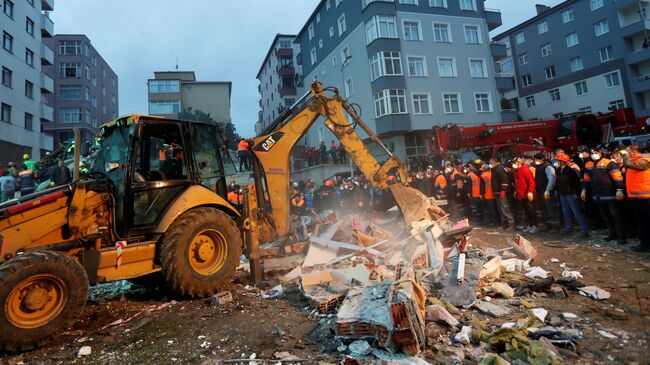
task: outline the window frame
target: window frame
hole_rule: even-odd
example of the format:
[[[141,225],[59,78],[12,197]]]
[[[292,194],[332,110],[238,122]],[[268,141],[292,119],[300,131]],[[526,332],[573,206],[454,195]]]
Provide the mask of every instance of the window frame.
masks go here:
[[[588,86],[586,80],[582,80],[574,83],[574,87],[576,92],[576,96],[582,96],[588,94],[589,92]]]
[[[594,24],[594,33],[596,37],[599,37],[610,32],[608,21],[607,19],[604,19],[600,21],[595,23]],[[598,32],[599,26],[600,25],[603,30],[601,33]],[[601,26],[604,24],[604,27]]]
[[[561,96],[559,88],[554,88],[548,91],[550,98],[551,102],[557,102],[561,101]]]
[[[494,109],[492,100],[492,96],[490,92],[475,92],[473,93],[474,97],[474,101],[475,111],[478,113],[493,113]],[[479,110],[478,105],[478,96],[482,96],[480,95],[487,95],[487,101],[489,109],[490,110]]]
[[[544,68],[544,69],[546,80],[551,80],[555,78],[557,78],[557,74],[554,65],[550,65],[550,66]]]
[[[549,21],[545,20],[538,23],[537,24],[537,31],[538,35],[540,35],[548,32],[548,22]],[[542,26],[543,24],[543,28]]]
[[[423,41],[423,36],[422,32],[421,21],[419,20],[407,19],[403,19],[402,22],[403,39],[406,41]],[[417,32],[417,39],[411,39],[407,38],[406,31],[406,24],[407,22],[416,24]]]
[[[570,48],[576,46],[580,44],[578,33],[575,31],[565,35],[565,43],[567,48]],[[575,43],[571,43],[570,45],[570,40],[572,40],[575,39]]]
[[[460,92],[442,92],[443,110],[445,115],[446,114],[461,114],[463,113],[462,100],[462,96]],[[452,96],[452,95],[456,97],[456,99],[458,107],[458,111],[449,111],[447,110],[447,106],[445,98],[447,96]]]
[[[339,16],[337,20],[338,33],[339,37],[343,35],[347,30],[347,24],[346,20],[345,13],[344,13]]]
[[[453,38],[451,30],[451,26],[450,23],[446,22],[433,21],[432,24],[433,33],[433,37],[434,43],[441,43],[448,44],[453,43]],[[436,28],[437,24],[439,26],[444,26],[445,31],[446,29],[447,40],[439,40],[436,36]]]
[[[603,63],[613,60],[614,58],[611,53],[614,53],[613,52],[613,47],[612,45],[608,45],[608,46],[598,49],[600,61]],[[603,55],[602,51],[605,50],[608,58],[607,59],[603,59]]]
[[[609,89],[621,86],[621,79],[619,71],[615,71],[604,74],[603,77],[605,81],[605,85],[606,89]],[[613,76],[617,77],[615,78],[616,82],[614,84],[612,77]],[[611,82],[612,80],[611,85],[610,84],[610,80]]]
[[[444,78],[454,78],[458,77],[458,73],[457,68],[456,61],[455,57],[449,57],[439,56],[435,59],[437,60],[438,73],[439,77]],[[450,76],[442,75],[440,61],[443,60],[451,60],[452,71],[452,75]]]
[[[535,95],[531,95],[524,97],[524,99],[527,109],[533,108],[537,106],[536,105]]]
[[[459,2],[459,6],[461,11],[478,11],[477,3],[476,0],[460,0]],[[464,2],[467,2],[465,1],[469,1],[471,6],[468,8],[464,7]]]
[[[429,0],[429,6],[432,8],[448,8],[448,5],[447,0]],[[438,1],[442,4],[441,5],[437,5],[433,4],[437,1]]]
[[[584,69],[584,65],[583,61],[582,56],[578,56],[574,57],[569,60],[570,62],[570,68],[571,72],[576,72],[581,70]],[[579,63],[580,67],[578,68],[574,68],[574,60],[579,60]]]
[[[410,77],[428,77],[428,70],[426,58],[425,56],[409,55],[406,56],[408,75]],[[422,75],[416,75],[411,73],[411,67],[410,60],[412,59],[418,59],[422,61],[422,65],[423,73]]]
[[[431,93],[425,92],[413,92],[412,91],[411,96],[413,115],[429,115],[433,114],[432,101],[431,97]],[[416,107],[416,102],[415,98],[416,96],[420,97],[421,96],[426,96],[426,103],[428,111],[426,112],[422,112],[421,108],[423,100],[419,99],[418,101],[418,105],[421,111],[417,112],[416,113],[417,108]]]
[[[528,63],[527,52],[523,52],[517,56],[518,58],[518,64],[521,66],[527,65]],[[522,61],[523,59],[523,63]]]
[[[545,58],[552,55],[552,48],[551,43],[546,43],[540,46],[541,57]]]
[[[484,79],[489,77],[487,66],[487,62],[486,59],[482,58],[468,58],[468,61],[470,73],[470,78],[477,79]],[[482,70],[483,76],[474,76],[473,71],[472,62],[475,61],[480,61]]]
[[[573,8],[569,8],[561,12],[561,20],[563,24],[566,24],[575,20],[575,13]],[[565,18],[565,13],[568,16],[566,17]]]
[[[465,43],[468,44],[475,45],[479,45],[483,44],[483,42],[481,30],[480,26],[475,24],[463,24],[463,34],[465,39]],[[475,28],[476,30],[477,42],[470,42],[468,39],[467,34],[468,36],[467,29],[470,28]]]

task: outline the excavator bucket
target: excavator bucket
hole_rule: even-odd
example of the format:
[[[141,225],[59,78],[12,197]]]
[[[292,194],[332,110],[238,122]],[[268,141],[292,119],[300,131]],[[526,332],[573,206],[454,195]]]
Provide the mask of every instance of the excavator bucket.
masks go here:
[[[389,186],[394,197],[404,216],[407,225],[423,220],[429,220],[438,221],[448,216],[446,212],[437,205],[434,198],[429,198],[418,190],[410,187],[399,184],[394,184]]]

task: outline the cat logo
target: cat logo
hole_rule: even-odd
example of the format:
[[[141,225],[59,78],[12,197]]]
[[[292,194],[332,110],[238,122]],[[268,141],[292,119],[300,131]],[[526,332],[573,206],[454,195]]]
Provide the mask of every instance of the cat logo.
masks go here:
[[[256,151],[263,152],[269,152],[278,141],[283,137],[284,133],[282,132],[277,132],[269,136],[260,144],[256,146],[255,146],[254,150]]]

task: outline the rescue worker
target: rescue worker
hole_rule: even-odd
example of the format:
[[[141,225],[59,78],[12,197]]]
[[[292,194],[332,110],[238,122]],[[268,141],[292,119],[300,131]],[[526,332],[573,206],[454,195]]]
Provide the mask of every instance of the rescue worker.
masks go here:
[[[556,188],[559,196],[564,222],[564,229],[559,232],[563,234],[569,234],[573,232],[573,219],[574,217],[581,231],[581,238],[588,238],[588,227],[586,218],[583,213],[581,205],[578,199],[578,194],[581,188],[580,171],[572,166],[569,156],[563,153],[558,153],[555,158],[559,166]]]
[[[53,186],[59,186],[67,184],[70,181],[71,177],[70,169],[65,165],[63,160],[59,160],[51,175],[51,179]]]
[[[36,184],[34,180],[33,171],[25,167],[19,174],[20,184],[20,189],[21,197],[25,196],[32,193],[36,190]]]
[[[249,159],[250,155],[249,146],[249,142],[245,138],[241,138],[238,144],[237,149],[237,155],[239,159],[239,171],[241,172],[245,170],[250,172],[250,164]]]
[[[448,197],[448,184],[447,180],[443,174],[439,170],[434,170],[433,172],[434,180],[433,178],[434,184],[434,195],[437,200],[446,200]]]
[[[492,184],[493,192],[497,198],[496,203],[501,225],[503,229],[509,229],[514,232],[515,228],[514,220],[512,211],[512,207],[510,203],[510,196],[508,193],[510,190],[510,181],[506,170],[496,158],[491,158],[489,163],[493,166],[492,171]]]
[[[496,197],[493,190],[492,179],[492,166],[488,164],[484,164],[481,169],[481,186],[480,191],[484,206],[485,207],[484,212],[483,223],[490,227],[494,227],[498,226],[499,220],[498,212],[496,202]]]
[[[0,203],[2,203],[9,200],[14,199],[16,189],[18,189],[18,184],[16,180],[12,175],[10,170],[8,169],[3,171],[3,175],[0,179]]]
[[[303,197],[300,193],[296,193],[298,194],[294,194],[291,200],[291,207],[290,209],[291,213],[301,217],[305,215],[305,201]]]
[[[650,252],[650,153],[641,154],[639,146],[634,145],[626,148],[626,150],[621,151],[624,165],[627,169],[626,186],[629,198],[632,202],[637,225],[637,229],[640,245],[633,248],[635,251],[646,252]]]
[[[618,209],[616,202],[624,199],[623,186],[623,177],[617,165],[614,161],[604,158],[600,149],[591,149],[590,154],[591,160],[585,164],[585,171],[583,179],[583,188],[581,194],[581,199],[587,202],[587,188],[591,188],[591,195],[601,217],[607,226],[608,232],[607,241],[616,240],[618,244],[626,244],[626,238],[625,226],[621,215]]]
[[[338,160],[337,145],[335,141],[333,140],[332,139],[330,146],[329,152],[331,156],[332,162],[332,163],[337,164],[339,163]]]
[[[229,192],[235,190],[236,186],[237,188],[236,180],[233,176],[231,179],[230,177],[230,181],[227,187],[227,188]]]
[[[519,223],[518,229],[535,235],[538,231],[536,216],[533,203],[535,190],[535,180],[531,172],[530,166],[524,162],[523,158],[519,157],[513,161],[512,167],[514,171],[515,185],[515,191],[514,195],[516,204],[517,216]],[[525,224],[529,225],[526,228]]]
[[[23,157],[23,163],[26,167],[27,170],[31,170],[32,172],[36,171],[36,163],[32,160],[30,159],[30,155],[28,154],[24,154]]]
[[[14,177],[14,178],[18,178],[18,174],[19,172],[17,168],[15,163],[13,162],[9,162],[8,165],[9,165],[9,169],[10,175]]]
[[[534,156],[535,180],[535,204],[537,209],[541,214],[542,222],[544,225],[544,231],[549,231],[558,224],[556,210],[553,200],[552,193],[554,189],[556,180],[555,171],[552,165],[548,162],[543,154],[539,153]]]
[[[445,176],[448,182],[448,205],[451,215],[455,219],[459,219],[462,215],[462,205],[461,194],[464,188],[464,176],[455,166],[448,162],[445,171]]]
[[[184,179],[183,171],[184,153],[183,149],[179,147],[173,149],[172,158],[164,161],[160,169],[160,173],[161,172],[165,180],[173,180]]]
[[[470,216],[472,220],[476,224],[481,224],[483,216],[482,212],[481,195],[481,178],[473,165],[467,164],[464,169],[466,177],[466,182],[465,186],[467,187],[469,201],[470,203]]]

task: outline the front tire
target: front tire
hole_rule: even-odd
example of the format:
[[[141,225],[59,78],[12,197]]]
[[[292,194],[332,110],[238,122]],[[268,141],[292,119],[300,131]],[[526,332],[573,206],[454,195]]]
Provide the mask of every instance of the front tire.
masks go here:
[[[171,291],[177,295],[194,298],[206,297],[215,294],[224,283],[231,278],[240,260],[242,242],[240,232],[232,218],[220,210],[213,208],[196,208],[185,213],[175,221],[162,238],[161,251],[162,272]]]
[[[88,279],[85,271],[78,261],[67,255],[52,251],[43,251],[25,253],[0,265],[0,305],[2,309],[0,316],[0,350],[11,351],[26,350],[46,344],[71,327],[82,314],[88,295]]]

